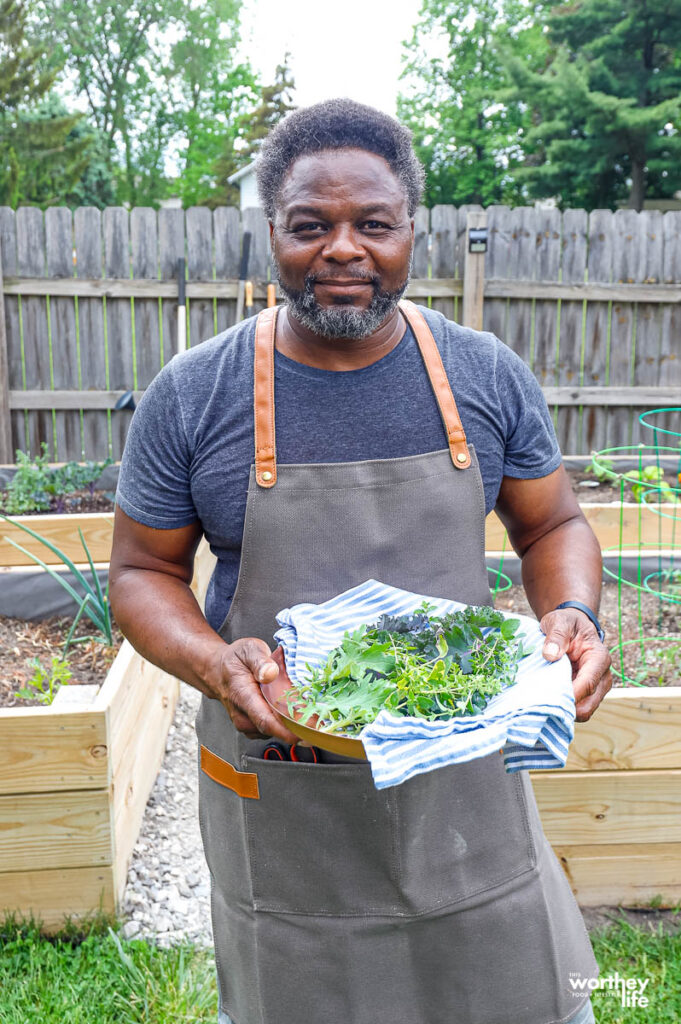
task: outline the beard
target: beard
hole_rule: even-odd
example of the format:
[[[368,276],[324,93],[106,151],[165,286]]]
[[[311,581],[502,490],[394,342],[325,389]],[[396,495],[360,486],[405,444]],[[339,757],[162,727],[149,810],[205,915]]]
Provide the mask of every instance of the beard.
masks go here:
[[[412,266],[411,256],[406,279],[398,288],[388,291],[381,288],[379,276],[352,273],[346,268],[343,272],[344,279],[352,278],[370,283],[373,289],[373,294],[368,306],[362,309],[352,306],[352,296],[339,296],[336,304],[330,307],[322,307],[315,296],[314,286],[319,277],[313,274],[306,275],[303,289],[293,289],[284,283],[276,258],[274,264],[282,293],[286,298],[290,312],[303,326],[322,337],[332,339],[362,339],[373,333],[396,308],[409,282]]]

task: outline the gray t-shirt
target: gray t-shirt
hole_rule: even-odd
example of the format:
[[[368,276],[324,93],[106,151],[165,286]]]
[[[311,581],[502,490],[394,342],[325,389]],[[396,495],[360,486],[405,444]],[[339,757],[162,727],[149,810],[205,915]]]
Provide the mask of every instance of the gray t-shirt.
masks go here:
[[[217,630],[226,616],[237,581],[250,466],[254,460],[253,361],[254,317],[172,359],[149,385],[132,419],[121,465],[116,501],[126,514],[146,526],[162,529],[182,527],[198,519],[218,561],[206,598],[206,619]],[[308,367],[275,351],[275,420],[278,464],[353,461],[404,457],[442,449],[448,446],[439,411],[414,335],[409,328],[397,346],[377,363],[354,371],[332,371]],[[438,346],[466,433],[477,453],[484,486],[487,512],[494,508],[503,476],[531,479],[544,476],[558,468],[561,457],[548,409],[535,377],[521,359],[491,334],[468,330],[421,306]]]

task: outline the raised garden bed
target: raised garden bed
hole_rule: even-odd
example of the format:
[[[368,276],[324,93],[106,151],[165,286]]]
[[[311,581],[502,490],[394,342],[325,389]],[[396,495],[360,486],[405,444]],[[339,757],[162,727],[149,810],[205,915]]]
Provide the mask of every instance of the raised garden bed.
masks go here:
[[[66,916],[78,918],[97,910],[114,911],[124,895],[128,862],[140,828],[147,800],[163,759],[167,735],[179,693],[179,682],[142,658],[125,640],[100,686],[64,686],[51,706],[0,707],[0,910],[39,917],[46,931],[58,930]],[[210,552],[203,543],[192,586],[199,601],[203,601],[212,567]]]

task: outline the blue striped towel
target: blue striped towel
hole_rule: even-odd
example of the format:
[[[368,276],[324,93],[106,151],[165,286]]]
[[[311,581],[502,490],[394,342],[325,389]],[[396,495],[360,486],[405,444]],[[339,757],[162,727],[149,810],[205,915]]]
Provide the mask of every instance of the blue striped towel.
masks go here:
[[[546,662],[541,653],[544,636],[535,619],[504,613],[521,621],[524,646],[536,649],[520,662],[516,683],[491,699],[482,714],[434,722],[382,712],[359,734],[371,765],[375,785],[378,789],[399,784],[416,775],[439,767],[489,755],[503,748],[506,772],[564,767],[574,730],[575,709],[570,661],[565,656],[555,663]],[[274,636],[284,649],[287,670],[293,682],[302,683],[307,675],[306,665],[322,666],[331,650],[341,643],[344,633],[363,624],[374,624],[382,614],[398,615],[410,613],[426,599],[435,606],[434,616],[465,608],[461,603],[406,592],[371,579],[320,605],[299,604],[276,615],[280,628]]]

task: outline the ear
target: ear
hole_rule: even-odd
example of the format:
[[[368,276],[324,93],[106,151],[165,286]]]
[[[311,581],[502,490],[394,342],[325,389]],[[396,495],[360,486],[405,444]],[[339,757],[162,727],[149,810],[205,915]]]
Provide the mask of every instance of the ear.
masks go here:
[[[272,245],[274,230],[274,222],[271,220],[268,221],[269,230],[270,244]]]

